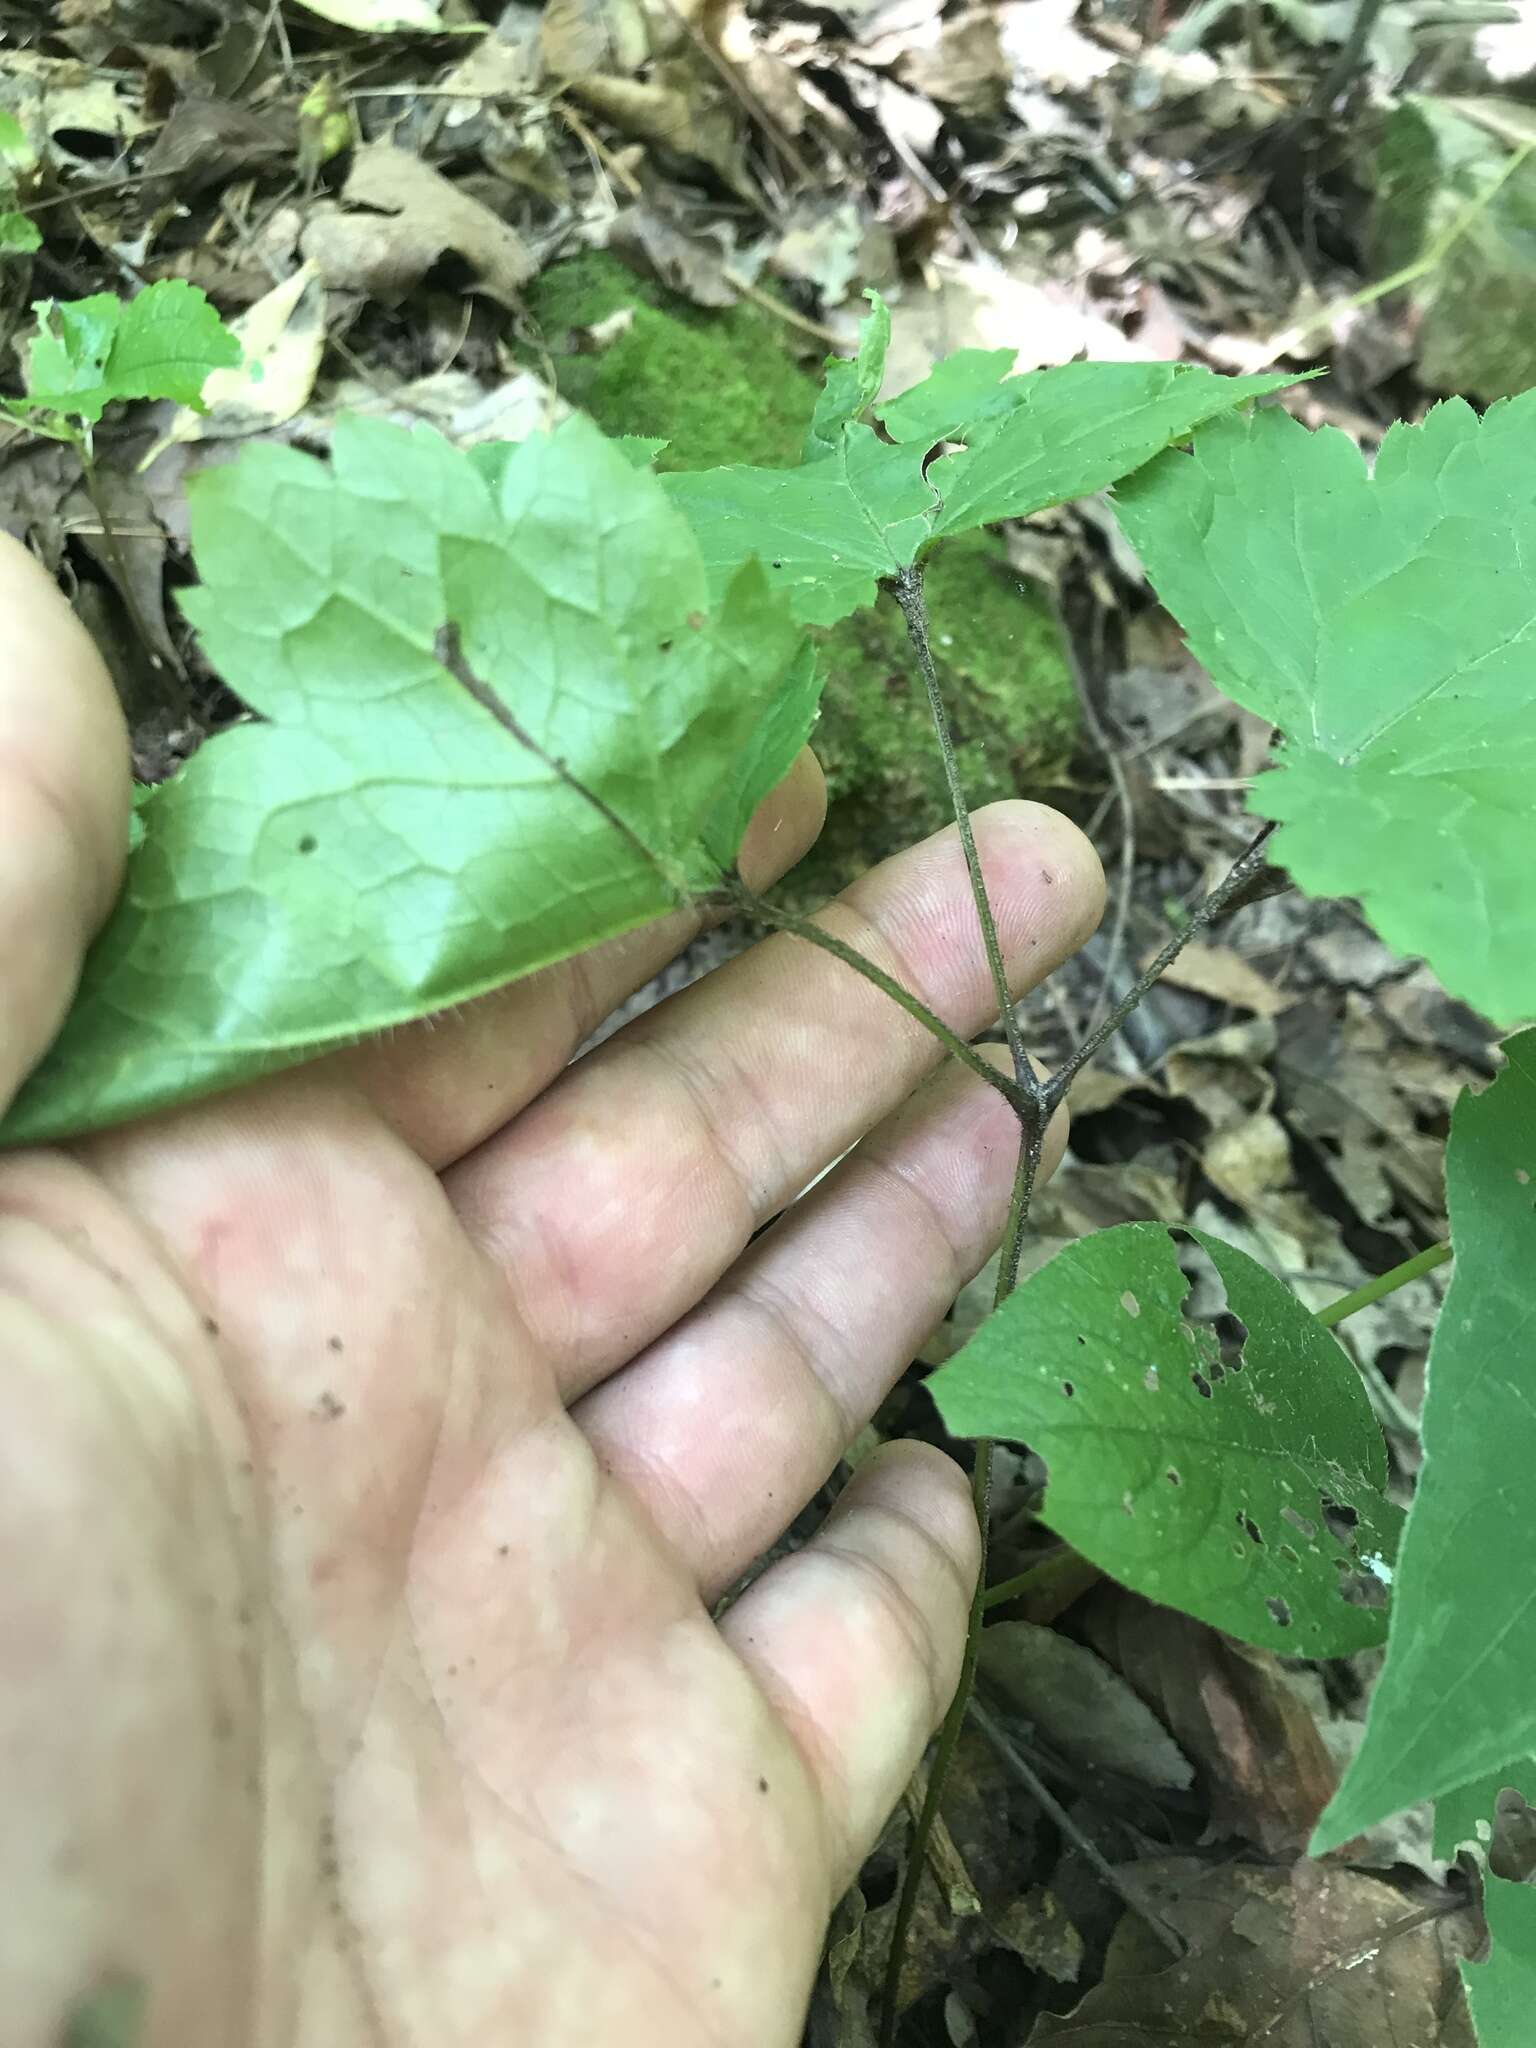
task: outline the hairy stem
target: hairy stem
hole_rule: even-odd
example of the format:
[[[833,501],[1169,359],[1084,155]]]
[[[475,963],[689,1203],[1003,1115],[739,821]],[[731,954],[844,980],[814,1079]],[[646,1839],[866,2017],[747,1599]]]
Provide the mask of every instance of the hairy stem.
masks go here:
[[[1415,1281],[1449,1261],[1454,1256],[1451,1242],[1441,1241],[1419,1252],[1383,1274],[1373,1278],[1316,1313],[1316,1319],[1326,1327],[1332,1327],[1356,1313]]]
[[[923,679],[955,820],[961,841],[997,1006],[1018,1084],[1038,1098],[1042,1087],[1024,1044],[996,926],[981,867],[965,793],[961,783],[950,725],[932,656],[921,568],[916,562],[901,570],[890,586],[903,615],[910,644]]]
[[[1025,1046],[956,760],[952,734],[931,650],[920,568],[914,564],[901,571],[892,585],[925,686],[999,1012],[1011,1059],[1020,1132],[1016,1166],[994,1297],[994,1309],[1006,1299],[1016,1284],[1029,1210],[1042,1156],[1045,1130],[1054,1106]],[[976,1444],[972,1488],[980,1540],[980,1555],[956,1690],[941,1727],[921,1809],[908,1848],[881,1997],[878,2048],[893,2048],[899,2017],[900,1982],[910,1928],[945,1787],[972,1700],[983,1621],[990,1527],[993,1444],[983,1439]]]
[[[868,958],[813,920],[789,911],[754,894],[739,879],[727,878],[723,886],[730,901],[743,913],[812,944],[858,973],[921,1024],[951,1055],[998,1092],[1021,1119],[1031,1113],[1032,1105],[1011,1077],[990,1064],[975,1047],[963,1040],[913,993]]]
[[[1054,1110],[1066,1096],[1075,1077],[1123,1023],[1189,942],[1204,932],[1263,867],[1265,844],[1276,828],[1272,821],[1260,830],[1220,884],[1199,905],[1184,926],[1174,933],[1124,996],[1043,1087],[1043,1094],[1048,1110]]]
[[[938,1818],[941,1799],[971,1703],[982,1628],[982,1609],[987,1563],[993,1448],[989,1440],[976,1443],[972,1482],[972,1495],[981,1536],[979,1568],[972,1599],[957,1689],[939,1732],[922,1805],[908,1850],[882,1989],[878,2048],[894,2048],[898,2020],[900,1980],[910,1926],[927,1861],[928,1844]]]

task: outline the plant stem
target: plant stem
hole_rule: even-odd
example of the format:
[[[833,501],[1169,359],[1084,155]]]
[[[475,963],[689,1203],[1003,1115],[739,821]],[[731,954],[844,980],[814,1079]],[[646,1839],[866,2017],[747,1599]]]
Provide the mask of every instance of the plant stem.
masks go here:
[[[723,885],[731,902],[743,913],[804,940],[842,962],[882,992],[918,1022],[958,1061],[1004,1096],[1021,1120],[1032,1111],[1032,1103],[1010,1076],[990,1064],[975,1047],[963,1040],[914,994],[868,958],[810,918],[799,916],[758,896],[736,878],[726,878]]]
[[[1272,821],[1260,830],[1226,876],[1193,912],[1187,924],[1174,933],[1126,994],[1042,1088],[1047,1113],[1054,1110],[1066,1096],[1075,1077],[1132,1012],[1185,946],[1211,925],[1231,901],[1263,866],[1263,848],[1276,827]]]
[[[982,1605],[987,1565],[993,1445],[984,1439],[976,1444],[971,1491],[980,1533],[980,1556],[956,1691],[939,1732],[922,1805],[908,1849],[882,1989],[878,2048],[894,2048],[899,2012],[900,1979],[910,1925],[927,1862],[928,1843],[939,1815],[940,1802],[972,1699],[982,1624]]]
[[[1337,320],[1409,285],[1436,269],[1457,242],[1487,209],[1503,185],[1510,179],[1530,155],[1536,145],[1526,141],[1514,149],[1494,179],[1464,207],[1424,249],[1419,256],[1391,274],[1323,307],[1318,313],[1268,338],[1266,360],[1272,362],[1296,349],[1312,335],[1333,325]]]
[[[892,585],[926,689],[996,999],[1013,1066],[1013,1104],[1020,1126],[1018,1153],[994,1296],[994,1309],[1008,1297],[1016,1283],[1033,1191],[1038,1177],[1045,1132],[1054,1104],[1025,1047],[956,760],[952,735],[931,651],[921,571],[915,563],[900,572]],[[972,1701],[983,1619],[990,1527],[993,1444],[981,1439],[975,1446],[972,1491],[979,1532],[979,1561],[956,1689],[940,1730],[921,1809],[909,1844],[882,1989],[878,2048],[893,2048],[899,2019],[900,1981],[910,1927],[945,1786]]]
[[[1323,1325],[1330,1328],[1352,1315],[1415,1281],[1449,1261],[1454,1256],[1450,1241],[1441,1241],[1419,1252],[1383,1274],[1373,1278],[1316,1313],[1316,1319]]]
[[[1063,1544],[1023,1571],[1006,1580],[998,1582],[986,1590],[983,1604],[986,1611],[1031,1596],[1047,1596],[1062,1609],[1102,1576],[1098,1568]],[[1045,1620],[1044,1615],[1033,1615],[1027,1618]]]
[[[1107,1886],[1141,1920],[1177,1959],[1186,1955],[1184,1940],[1127,1887],[1098,1847],[1059,1802],[1000,1725],[984,1707],[975,1702],[972,1709],[976,1721],[1007,1768],[1018,1779],[1061,1832],[1077,1847]]]
[[[906,625],[907,633],[924,683],[958,832],[960,837],[998,1009],[1013,1064],[1016,1082],[1038,1101],[1042,1086],[1026,1050],[980,862],[966,798],[960,779],[953,738],[931,651],[921,567],[914,562],[901,570],[890,585]]]

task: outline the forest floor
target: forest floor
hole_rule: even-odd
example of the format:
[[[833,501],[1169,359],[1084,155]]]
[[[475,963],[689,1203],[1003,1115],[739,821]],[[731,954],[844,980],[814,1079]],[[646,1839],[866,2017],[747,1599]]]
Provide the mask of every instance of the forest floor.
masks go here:
[[[140,778],[157,782],[241,708],[201,668],[174,599],[187,582],[186,478],[262,436],[321,451],[344,409],[430,422],[460,442],[519,437],[579,404],[611,430],[665,437],[664,464],[796,460],[825,354],[851,347],[868,287],[893,306],[892,389],[958,346],[1010,347],[1021,370],[1085,357],[1328,371],[1280,401],[1364,447],[1452,391],[1485,404],[1536,382],[1536,25],[1530,8],[1445,0],[572,0],[475,6],[468,0],[0,0],[0,216],[34,224],[0,253],[4,386],[32,303],[182,276],[206,288],[259,364],[198,421],[139,406],[98,437],[110,543],[67,449],[0,434],[0,521],[57,572],[106,652],[129,711]],[[982,1678],[995,1711],[964,1737],[903,1983],[903,2044],[1422,2048],[1471,2042],[1454,1959],[1480,1942],[1474,1881],[1433,1858],[1425,1817],[1412,1815],[1316,1864],[1306,1839],[1360,1735],[1376,1658],[1312,1664],[1250,1649],[1107,1582],[1041,1527],[1039,1461],[1001,1453],[994,1576],[1030,1575],[989,1626]],[[1492,1029],[1376,938],[1349,903],[1313,904],[1279,888],[1193,943],[1075,1090],[1071,1153],[1036,1205],[1031,1264],[1092,1229],[1136,1219],[1209,1230],[1244,1248],[1319,1308],[1447,1234],[1440,1166],[1451,1102],[1494,1071]],[[957,552],[933,592],[936,636],[972,799],[1023,792],[1071,810],[1102,850],[1110,904],[1100,936],[1026,1010],[1031,1040],[1049,1061],[1073,1046],[1250,838],[1243,801],[1274,734],[1217,693],[1152,595],[1105,502],[1056,510]],[[808,899],[944,820],[946,802],[901,638],[861,623],[831,636],[832,686],[818,738],[834,798],[826,842],[792,887]],[[868,2048],[909,1817],[903,1810],[838,1913],[808,2026],[813,2048]],[[1444,1275],[1429,1275],[1341,1329],[1388,1437],[1396,1499],[1412,1497],[1426,1356]],[[928,1344],[875,1427],[943,1439],[921,1383],[984,1312],[985,1274]],[[727,931],[696,948],[663,986],[704,968],[746,935]],[[1528,1810],[1499,1853],[1530,1859]]]

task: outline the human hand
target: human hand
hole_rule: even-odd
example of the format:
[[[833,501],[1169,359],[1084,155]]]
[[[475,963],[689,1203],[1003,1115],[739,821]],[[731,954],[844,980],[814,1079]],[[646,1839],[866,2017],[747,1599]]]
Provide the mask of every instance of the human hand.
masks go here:
[[[57,2048],[97,1999],[141,1986],[140,2048],[350,2048],[350,2043],[769,2048],[795,2041],[830,1908],[880,1828],[954,1688],[978,1541],[963,1475],[930,1447],[889,1445],[861,1468],[820,1536],[764,1573],[716,1625],[709,1608],[811,1496],[1000,1232],[1016,1131],[1002,1098],[938,1057],[925,1032],[845,967],[789,936],[770,939],[568,1066],[589,1028],[678,948],[691,927],[675,918],[426,1025],[198,1106],[56,1150],[0,1155],[0,1991],[11,2048]],[[1,1103],[45,1046],[118,880],[129,790],[122,726],[98,659],[37,569],[0,542]],[[826,916],[968,1035],[988,1021],[989,985],[957,840],[947,832],[861,880]],[[1035,984],[1093,928],[1103,887],[1092,849],[1053,812],[1010,803],[975,821],[1011,974]],[[820,779],[807,758],[757,816],[744,864],[760,887],[802,853],[820,821]]]

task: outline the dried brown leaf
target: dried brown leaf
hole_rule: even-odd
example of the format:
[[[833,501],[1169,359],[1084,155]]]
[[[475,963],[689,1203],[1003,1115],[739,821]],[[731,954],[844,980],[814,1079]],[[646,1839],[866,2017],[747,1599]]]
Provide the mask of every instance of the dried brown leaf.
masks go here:
[[[1011,68],[1001,45],[996,15],[990,8],[972,7],[944,19],[932,41],[917,42],[896,65],[896,75],[905,84],[958,111],[977,118],[997,115],[1003,108]]]
[[[475,271],[479,290],[504,304],[515,304],[518,290],[534,273],[537,265],[520,235],[493,212],[415,156],[388,143],[376,143],[358,151],[339,206],[324,204],[315,209],[302,236],[301,248],[327,287],[362,291],[388,304],[399,303],[445,253],[456,253]]]
[[[746,169],[746,129],[741,103],[726,92],[712,73],[707,76],[685,60],[656,64],[647,80],[597,73],[570,80],[571,95],[636,139],[693,159],[713,169],[727,186],[749,200],[755,196]]]
[[[1276,1015],[1296,998],[1278,989],[1231,948],[1195,940],[1187,943],[1178,958],[1163,972],[1162,980],[1263,1017]]]
[[[147,184],[162,179],[174,187],[176,199],[223,184],[242,171],[290,162],[297,144],[297,128],[291,114],[281,107],[265,107],[260,114],[211,96],[194,94],[179,100],[141,167]]]
[[[1473,1939],[1471,1910],[1440,1894],[1426,1902],[1357,1872],[1303,1861],[1284,1869],[1171,1857],[1122,1867],[1121,1874],[1151,1910],[1185,1937],[1190,1952],[1173,1964],[1137,1915],[1126,1915],[1111,1944],[1104,1978],[1069,2016],[1041,2015],[1029,2037],[1029,2048],[1065,2042],[1080,2048],[1227,2048],[1260,2041],[1274,2048],[1472,2048],[1456,1964]]]
[[[1271,1106],[1276,1088],[1268,1065],[1276,1046],[1275,1024],[1268,1018],[1257,1017],[1174,1047],[1167,1055],[1163,1070],[1168,1093],[1192,1101],[1213,1131],[1225,1128]]]
[[[996,1938],[1032,1968],[1063,1984],[1076,1981],[1084,1959],[1084,1941],[1054,1893],[1042,1886],[1032,1886],[989,1919]]]
[[[1068,1762],[1118,1774],[1155,1789],[1187,1789],[1193,1780],[1192,1766],[1154,1714],[1121,1675],[1092,1650],[1051,1629],[1025,1621],[995,1622],[983,1631],[979,1656],[980,1674],[1015,1714],[1023,1716],[1045,1744]]]
[[[740,293],[725,277],[726,251],[719,232],[693,233],[643,202],[623,210],[612,219],[607,230],[606,245],[642,276],[649,276],[703,308],[723,308],[739,303]]]
[[[645,8],[636,0],[548,0],[540,19],[539,42],[544,65],[552,76],[571,82],[599,73],[621,78],[633,76],[652,55],[652,37]]]
[[[1214,1132],[1202,1150],[1201,1161],[1207,1177],[1226,1198],[1250,1213],[1262,1206],[1262,1198],[1289,1185],[1292,1179],[1292,1157],[1287,1133],[1278,1119],[1267,1111],[1260,1111]]]
[[[1198,1772],[1198,1787],[1210,1804],[1209,1834],[1214,1838],[1237,1836],[1274,1855],[1300,1854],[1337,1781],[1336,1768],[1312,1716],[1271,1653],[1235,1643],[1204,1624],[1106,1585],[1095,1591],[1077,1611],[1091,1643],[1165,1725]]]

